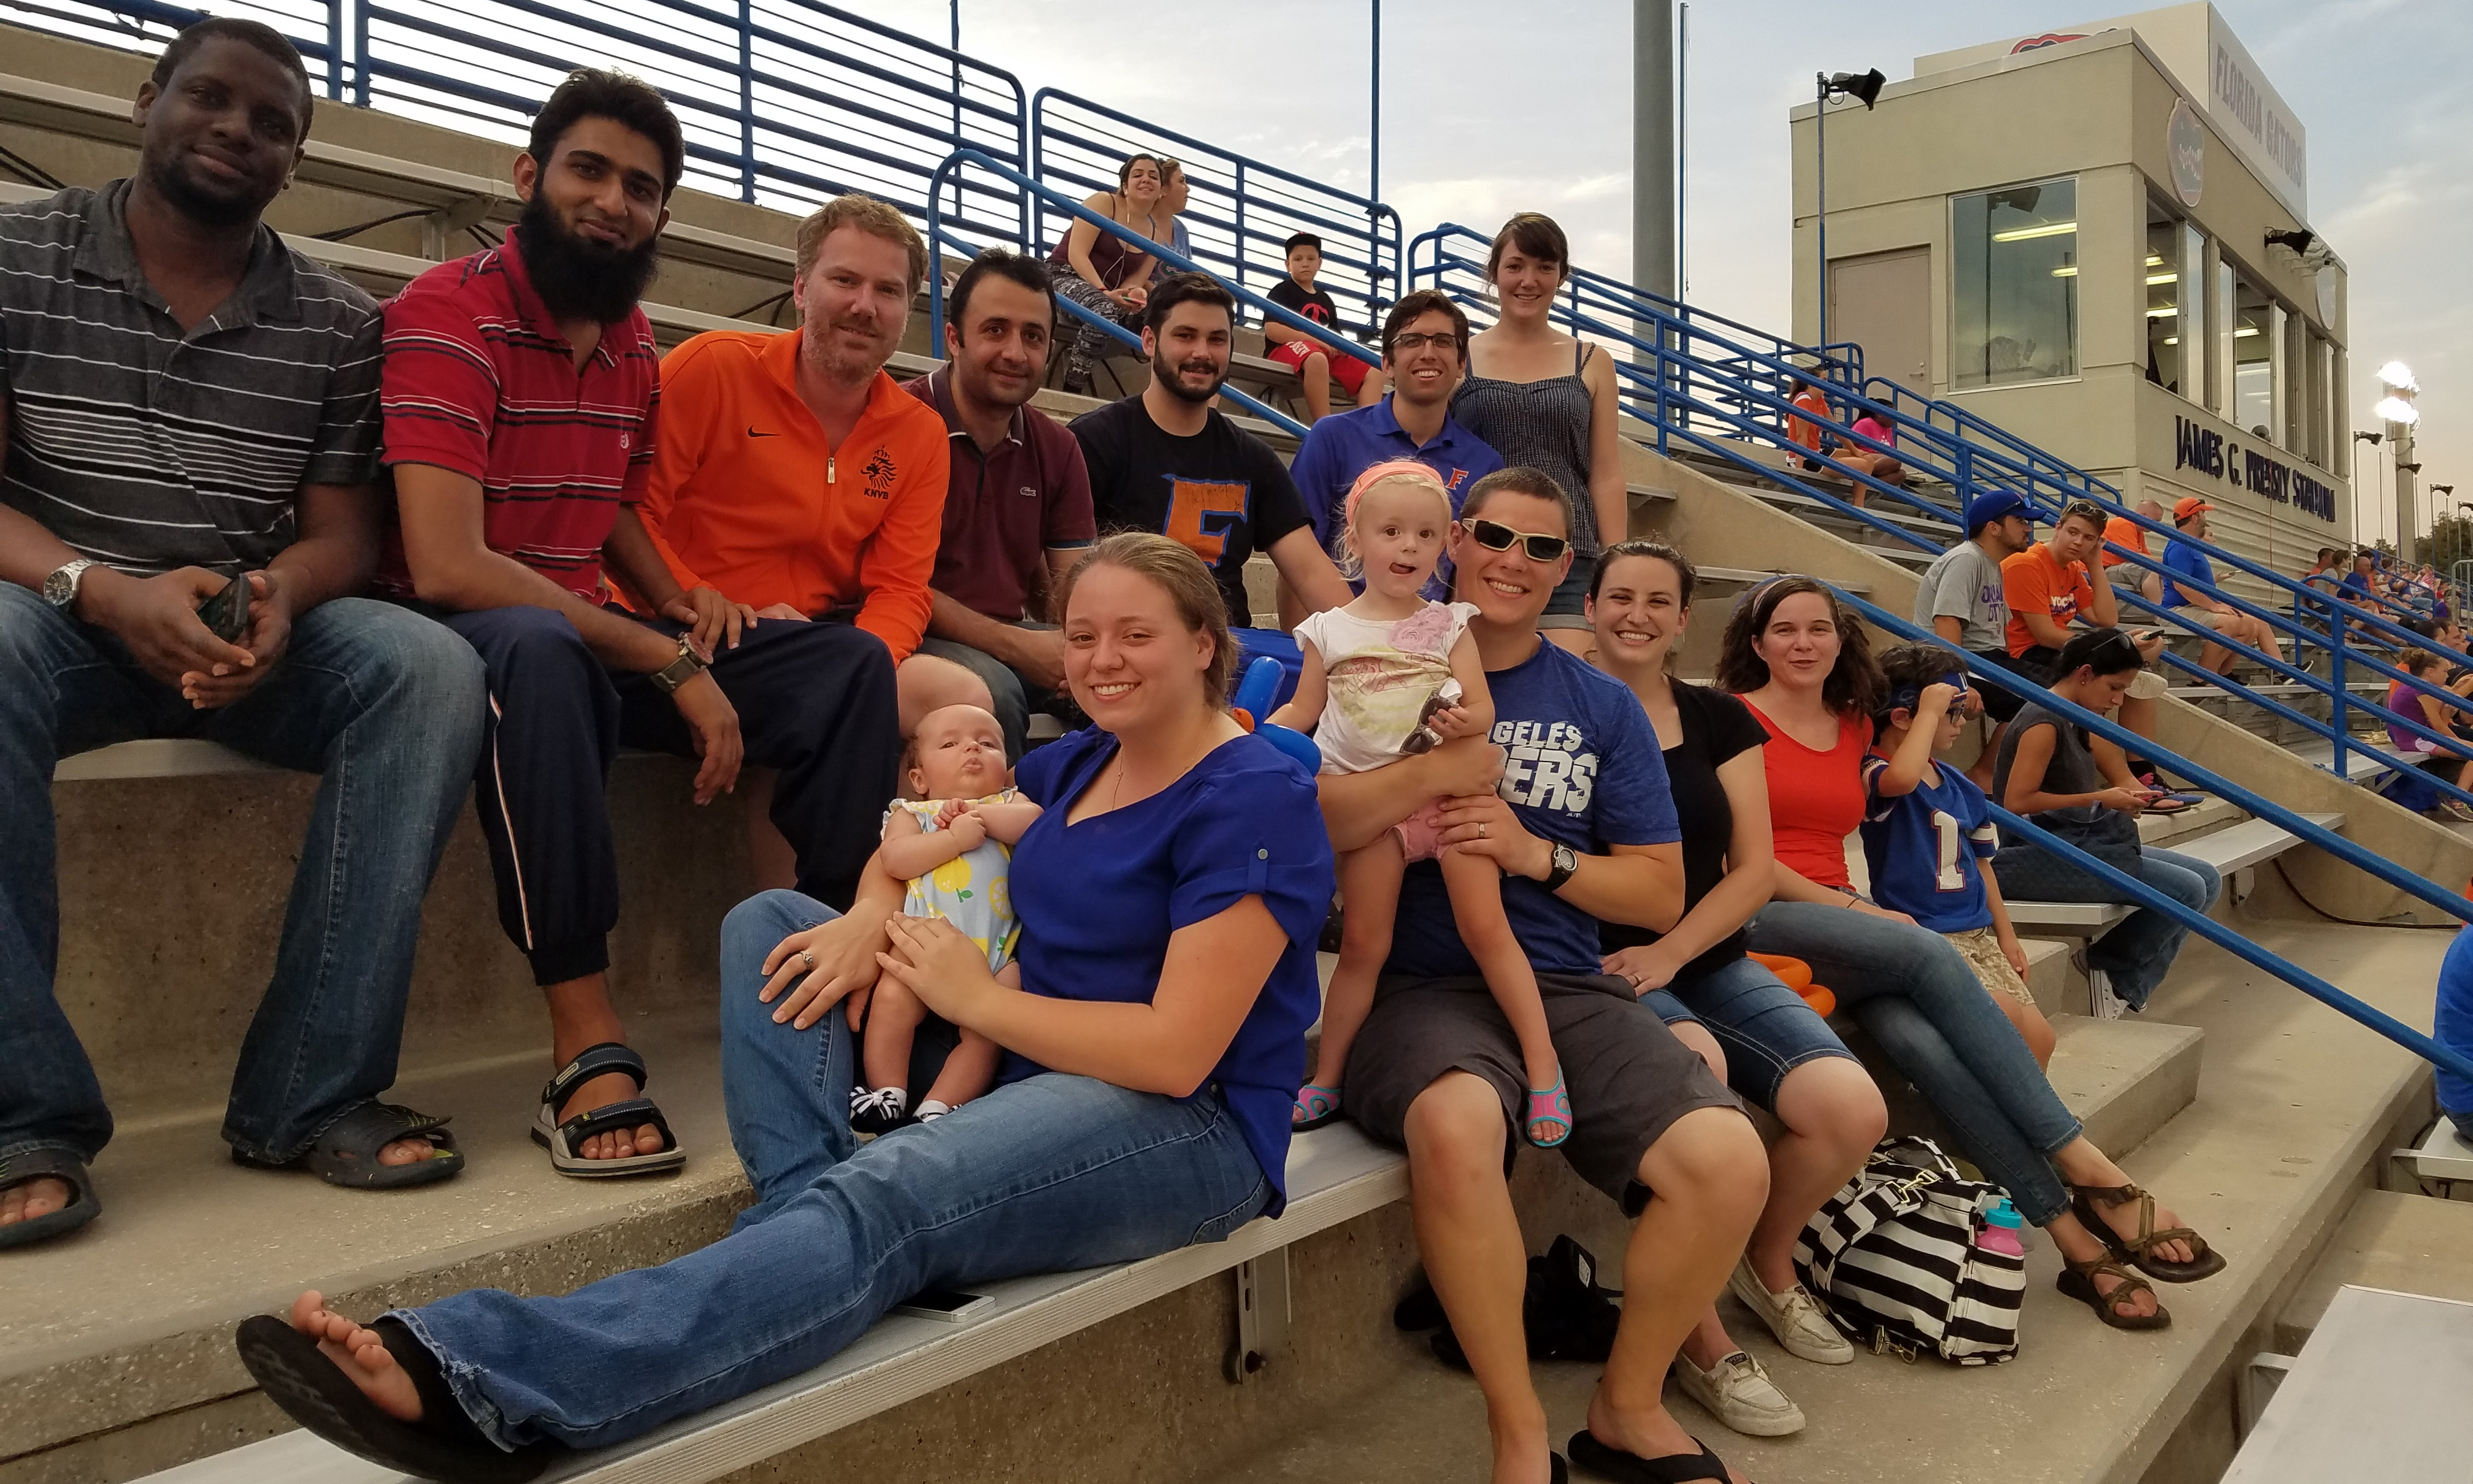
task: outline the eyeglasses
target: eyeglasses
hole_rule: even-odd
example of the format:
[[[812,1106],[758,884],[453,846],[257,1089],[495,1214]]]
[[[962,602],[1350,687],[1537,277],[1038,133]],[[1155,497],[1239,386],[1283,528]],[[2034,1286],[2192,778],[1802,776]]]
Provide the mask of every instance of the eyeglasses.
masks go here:
[[[1410,352],[1428,346],[1446,352],[1455,351],[1459,344],[1458,336],[1452,332],[1424,333],[1406,332],[1395,336],[1392,342],[1392,351],[1396,354]]]
[[[2077,517],[2092,520],[2100,526],[2105,523],[2106,517],[2101,508],[2090,501],[2078,500],[2070,502],[2063,508],[2062,518]]]
[[[1571,542],[1564,537],[1520,532],[1492,520],[1475,518],[1465,523],[1466,532],[1481,546],[1492,551],[1507,551],[1516,541],[1522,543],[1525,554],[1533,562],[1549,562],[1559,560],[1569,548]]]

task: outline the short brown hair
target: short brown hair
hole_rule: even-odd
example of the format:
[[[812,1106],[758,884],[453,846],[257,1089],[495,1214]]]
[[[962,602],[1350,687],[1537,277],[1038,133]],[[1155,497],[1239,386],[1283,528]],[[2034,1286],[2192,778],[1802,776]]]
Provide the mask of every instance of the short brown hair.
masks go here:
[[[1464,369],[1468,363],[1471,332],[1466,315],[1457,302],[1440,290],[1425,289],[1411,292],[1396,302],[1387,313],[1381,329],[1381,347],[1386,363],[1392,358],[1394,343],[1406,326],[1425,314],[1438,312],[1447,314],[1451,319],[1458,343],[1458,362]]]
[[[798,275],[804,277],[811,269],[825,240],[835,230],[848,226],[903,247],[909,260],[909,290],[914,296],[924,284],[927,266],[925,245],[917,230],[897,208],[878,199],[856,192],[835,198],[802,220],[796,231],[794,246]]]
[[[1840,636],[1840,654],[1823,686],[1822,697],[1826,708],[1838,717],[1869,716],[1877,709],[1884,680],[1869,651],[1869,639],[1860,620],[1826,585],[1808,576],[1788,575],[1769,580],[1739,601],[1724,631],[1716,675],[1717,688],[1739,696],[1763,688],[1771,679],[1768,665],[1757,653],[1756,643],[1785,598],[1804,593],[1817,594],[1825,601]]]
[[[1560,511],[1567,539],[1576,522],[1572,495],[1544,471],[1525,466],[1511,466],[1487,474],[1477,481],[1463,498],[1457,518],[1463,522],[1475,518],[1498,492],[1524,494],[1555,504]]]
[[[1568,279],[1572,267],[1567,234],[1551,218],[1540,213],[1524,212],[1515,215],[1506,222],[1493,241],[1486,266],[1486,279],[1490,283],[1494,280],[1502,256],[1514,247],[1530,257],[1556,264],[1562,278]]]
[[[1237,650],[1228,624],[1226,602],[1211,570],[1193,551],[1170,538],[1146,532],[1119,532],[1102,538],[1068,570],[1055,597],[1055,613],[1062,618],[1068,613],[1073,591],[1084,575],[1095,566],[1115,564],[1148,580],[1167,594],[1188,630],[1206,633],[1212,641],[1213,655],[1202,677],[1206,698],[1214,708],[1226,706],[1237,661]]]

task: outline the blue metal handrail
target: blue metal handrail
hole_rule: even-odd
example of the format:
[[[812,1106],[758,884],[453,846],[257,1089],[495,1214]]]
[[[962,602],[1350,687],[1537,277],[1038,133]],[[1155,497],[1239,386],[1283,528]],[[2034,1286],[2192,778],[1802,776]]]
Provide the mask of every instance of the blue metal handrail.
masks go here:
[[[1825,582],[1837,598],[1876,627],[1910,641],[1935,644],[1957,655],[1973,678],[2028,700],[2117,745],[2138,747],[2149,755],[2302,840],[2457,919],[2473,922],[2473,901],[2397,866],[2289,809],[2127,731],[2113,721],[1951,646],[1904,618]],[[2140,906],[2166,914],[2193,932],[2454,1074],[2473,1078],[2473,1060],[2440,1045],[2411,1027],[2259,945],[2005,808],[1995,800],[1992,812],[2003,827],[2035,844],[2123,893]]]
[[[542,99],[576,65],[619,65],[653,82],[680,115],[689,145],[689,180],[746,201],[805,203],[854,190],[880,197],[924,223],[927,183],[938,161],[957,147],[976,148],[1018,164],[1027,161],[1028,97],[1013,73],[818,0],[621,0],[587,9],[541,0],[460,0],[454,7],[417,9],[361,0],[246,0],[213,10],[273,23],[324,68],[324,93],[519,143]],[[44,28],[108,45],[155,49],[207,11],[153,0],[45,0],[19,8]],[[948,206],[995,236],[1028,238],[1027,198],[980,186]]]
[[[1397,298],[1403,271],[1402,226],[1397,212],[1388,205],[1056,88],[1046,86],[1032,96],[1029,111],[1030,173],[1047,185],[1080,193],[1114,189],[1116,164],[1130,154],[1173,148],[1194,197],[1182,218],[1194,241],[1192,255],[1234,288],[1275,283],[1286,274],[1281,244],[1295,231],[1311,230],[1324,239],[1324,275],[1316,283],[1340,300],[1364,304],[1363,331],[1378,330],[1387,305]],[[1045,213],[1034,209],[1030,246],[1038,251],[1050,245]]]
[[[1055,209],[1158,255],[1177,272],[1208,272],[1195,263],[1087,208],[1080,203],[975,150],[961,150],[945,159],[935,174],[936,189],[931,189],[927,247],[930,262],[938,261],[940,246],[947,241],[974,254],[978,250],[945,227],[938,206],[942,183],[965,166],[974,166],[1004,177],[1043,203],[1043,209]],[[1223,386],[1220,395],[1295,437],[1304,438],[1306,425],[1236,388]],[[1140,350],[1141,338],[1115,322],[1065,297],[1057,295],[1056,303],[1083,323],[1096,326],[1120,343]],[[945,341],[945,287],[942,273],[929,274],[929,344],[941,350]],[[1250,303],[1303,329],[1315,329],[1314,324],[1245,290],[1224,284],[1241,303]],[[1362,347],[1347,347],[1365,354]]]

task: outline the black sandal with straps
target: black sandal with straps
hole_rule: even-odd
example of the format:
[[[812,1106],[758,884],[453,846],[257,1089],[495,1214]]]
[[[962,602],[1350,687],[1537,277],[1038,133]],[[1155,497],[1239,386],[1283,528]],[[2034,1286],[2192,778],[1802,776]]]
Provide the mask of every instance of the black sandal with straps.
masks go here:
[[[2074,1215],[2103,1242],[2116,1260],[2131,1265],[2159,1281],[2181,1283],[2197,1281],[2223,1271],[2227,1260],[2195,1231],[2185,1226],[2157,1230],[2153,1226],[2156,1205],[2152,1195],[2133,1184],[2111,1187],[2069,1186]],[[2112,1208],[2139,1202],[2139,1235],[2125,1240],[2101,1217],[2099,1208]],[[2176,1241],[2188,1244],[2194,1256],[2188,1262],[2176,1262],[2152,1257],[2155,1248]]]
[[[449,1179],[464,1169],[465,1158],[457,1149],[454,1136],[445,1129],[448,1117],[427,1115],[404,1106],[372,1100],[352,1109],[322,1128],[309,1149],[290,1161],[266,1161],[234,1149],[231,1157],[234,1163],[256,1169],[301,1169],[317,1174],[326,1183],[347,1188],[374,1189],[403,1188]],[[423,1139],[433,1147],[429,1158],[395,1164],[381,1163],[379,1156],[387,1145],[414,1138]]]
[[[685,1157],[658,1105],[641,1096],[594,1108],[559,1122],[558,1112],[578,1086],[595,1077],[617,1071],[633,1078],[639,1091],[649,1080],[645,1063],[634,1050],[618,1042],[602,1042],[586,1048],[557,1073],[543,1089],[538,1116],[530,1137],[548,1151],[553,1167],[561,1174],[581,1178],[612,1178],[670,1171],[683,1166]],[[629,1132],[647,1124],[654,1126],[663,1141],[661,1150],[621,1158],[590,1160],[580,1153],[584,1140],[604,1134]]]
[[[29,1245],[64,1234],[84,1225],[101,1212],[92,1177],[85,1163],[70,1151],[45,1146],[0,1158],[0,1190],[43,1178],[57,1179],[70,1187],[70,1201],[58,1210],[0,1226],[0,1249]]]
[[[2124,1309],[2124,1304],[2138,1293],[2154,1293],[2151,1284],[2108,1257],[2080,1263],[2064,1257],[2064,1269],[2056,1278],[2055,1287],[2062,1295],[2087,1304],[2106,1326],[2126,1330],[2150,1330],[2168,1328],[2172,1322],[2169,1314],[2159,1303],[2153,1314],[2139,1314]],[[2115,1277],[2120,1282],[2107,1293],[2099,1288],[2095,1281],[2100,1276]]]

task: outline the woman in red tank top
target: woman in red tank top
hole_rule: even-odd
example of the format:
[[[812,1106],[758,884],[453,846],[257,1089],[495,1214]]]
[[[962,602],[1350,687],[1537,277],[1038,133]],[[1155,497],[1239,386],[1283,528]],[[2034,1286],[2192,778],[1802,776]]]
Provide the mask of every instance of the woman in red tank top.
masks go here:
[[[2023,1216],[2050,1233],[2067,1263],[2057,1286],[2116,1328],[2157,1328],[2171,1322],[2147,1280],[2189,1282],[2221,1270],[2224,1259],[2136,1185],[2084,1137],[2018,1033],[1946,939],[1853,892],[1844,849],[1865,807],[1860,766],[1883,686],[1863,629],[1827,586],[1808,577],[1780,577],[1746,595],[1728,623],[1716,681],[1741,697],[1771,735],[1764,751],[1775,841],[1776,895],[1747,926],[1750,950],[1803,959],[1940,1113],[1965,1156],[2007,1190]]]

